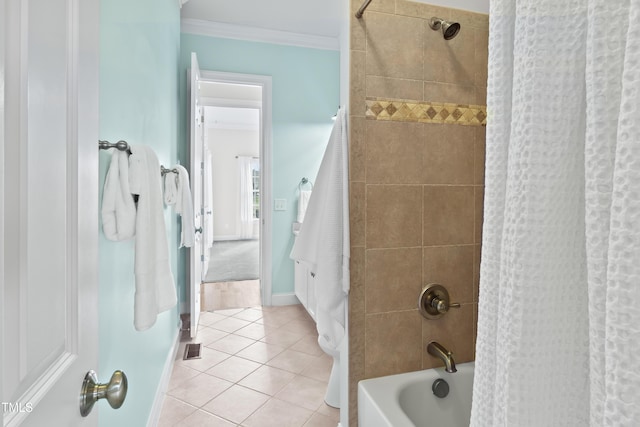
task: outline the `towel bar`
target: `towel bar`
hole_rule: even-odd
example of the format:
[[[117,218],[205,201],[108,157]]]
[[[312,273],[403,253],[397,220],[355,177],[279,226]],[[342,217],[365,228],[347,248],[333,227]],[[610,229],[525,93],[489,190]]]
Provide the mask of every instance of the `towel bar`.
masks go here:
[[[116,143],[110,143],[109,141],[103,140],[99,140],[99,149],[103,149],[116,148],[121,151],[129,151],[129,146],[127,142],[123,140],[121,140]]]
[[[126,151],[131,154],[128,143],[122,139],[116,143],[111,143],[105,140],[99,140],[99,149],[106,149],[115,148],[121,151]],[[161,165],[161,175],[163,176],[168,173],[172,172],[173,173],[178,174],[178,170],[174,168],[172,169],[168,169]]]
[[[168,173],[173,173],[178,174],[178,170],[176,168],[170,169],[165,168],[162,164],[161,167],[161,175],[163,176]]]

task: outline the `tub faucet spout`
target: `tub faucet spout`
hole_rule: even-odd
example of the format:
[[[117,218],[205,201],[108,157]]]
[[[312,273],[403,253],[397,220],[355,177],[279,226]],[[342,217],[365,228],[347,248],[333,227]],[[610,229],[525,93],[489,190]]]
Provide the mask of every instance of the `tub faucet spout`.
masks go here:
[[[441,359],[445,364],[445,370],[450,373],[453,373],[457,371],[452,353],[446,349],[440,344],[438,342],[432,341],[427,345],[427,349],[428,353],[432,355]]]

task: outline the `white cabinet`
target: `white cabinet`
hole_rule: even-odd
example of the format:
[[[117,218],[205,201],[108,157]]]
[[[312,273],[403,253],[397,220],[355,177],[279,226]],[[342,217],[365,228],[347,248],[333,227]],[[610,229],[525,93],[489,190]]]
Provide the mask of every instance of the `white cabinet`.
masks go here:
[[[314,275],[310,270],[307,265],[296,260],[294,263],[294,283],[296,297],[297,297],[313,319],[315,320],[316,299],[314,285],[315,282]]]

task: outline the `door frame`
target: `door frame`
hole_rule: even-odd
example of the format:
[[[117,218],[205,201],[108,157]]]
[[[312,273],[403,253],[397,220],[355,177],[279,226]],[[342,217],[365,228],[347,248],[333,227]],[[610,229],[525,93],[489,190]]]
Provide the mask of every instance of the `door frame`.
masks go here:
[[[272,76],[213,71],[200,69],[200,81],[209,82],[260,86],[262,90],[262,98],[260,110],[260,128],[259,132],[260,138],[260,209],[261,216],[259,225],[260,233],[260,283],[262,306],[272,306],[272,214],[271,210],[272,202],[272,82]],[[206,98],[201,98],[202,106],[215,106],[209,103]]]

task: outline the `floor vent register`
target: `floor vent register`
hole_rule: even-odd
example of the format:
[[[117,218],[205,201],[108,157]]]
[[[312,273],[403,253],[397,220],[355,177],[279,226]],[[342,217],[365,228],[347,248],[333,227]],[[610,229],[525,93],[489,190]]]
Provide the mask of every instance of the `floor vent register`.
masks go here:
[[[201,359],[202,344],[200,343],[188,343],[186,345],[183,360],[197,359]]]

